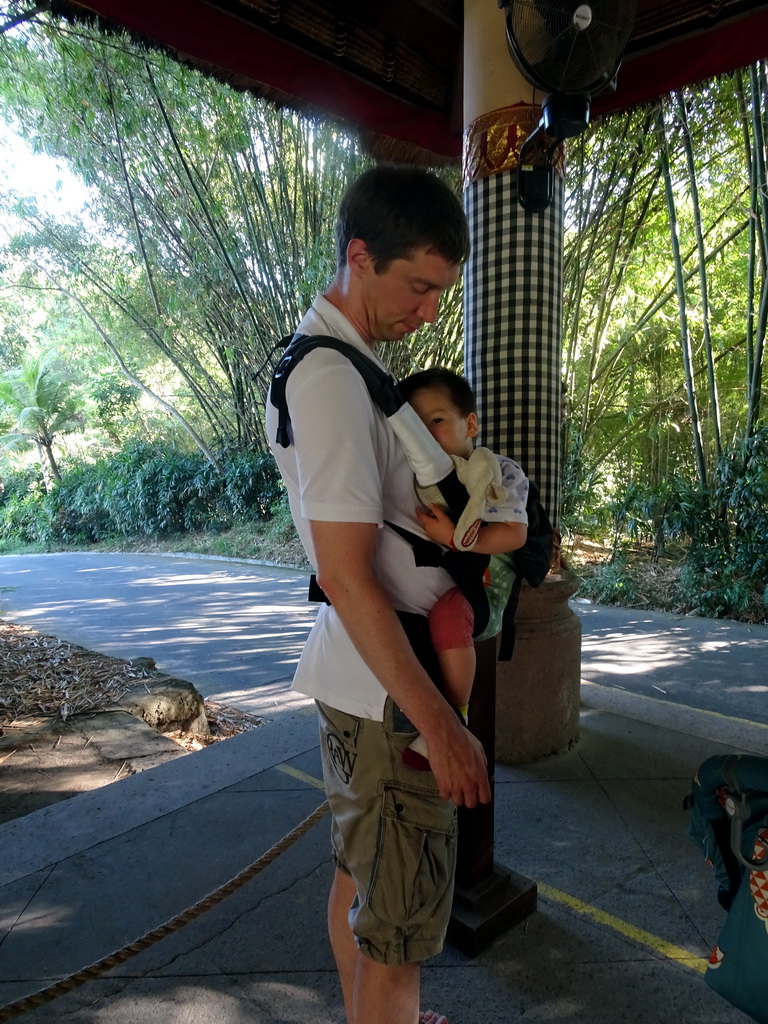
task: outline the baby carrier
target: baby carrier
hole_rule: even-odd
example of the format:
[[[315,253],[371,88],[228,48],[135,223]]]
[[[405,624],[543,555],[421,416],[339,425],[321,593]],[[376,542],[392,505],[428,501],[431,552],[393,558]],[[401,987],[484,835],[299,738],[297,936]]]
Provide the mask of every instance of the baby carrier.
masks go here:
[[[477,641],[501,634],[499,660],[511,659],[515,636],[514,619],[523,579],[536,588],[549,572],[552,547],[552,526],[539,500],[539,488],[530,480],[527,506],[528,532],[526,544],[516,551],[502,555],[486,556],[468,550],[446,551],[439,545],[391,523],[386,524],[412,545],[416,566],[441,566],[451,575],[471,606],[474,614],[474,636]],[[329,347],[344,354],[361,374],[373,402],[382,410],[400,441],[419,485],[423,488],[437,487],[453,521],[458,523],[469,496],[459,478],[454,460],[439,447],[399,391],[396,379],[352,345],[333,337],[297,335],[283,340],[288,346],[274,373],[270,395],[271,402],[278,411],[277,443],[285,448],[292,443],[290,420],[285,391],[289,375],[300,360],[316,347]],[[310,599],[323,599],[314,581],[310,588]]]
[[[718,902],[729,914],[709,959],[705,980],[715,991],[761,1024],[768,1024],[768,758],[750,755],[716,755],[704,761],[694,776],[691,792],[683,805],[689,812],[689,833],[703,851],[718,884]]]

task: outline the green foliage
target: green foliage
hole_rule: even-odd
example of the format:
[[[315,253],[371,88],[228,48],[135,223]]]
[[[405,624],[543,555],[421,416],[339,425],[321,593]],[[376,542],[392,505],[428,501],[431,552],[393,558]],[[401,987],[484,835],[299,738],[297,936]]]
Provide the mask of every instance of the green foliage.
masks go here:
[[[234,521],[259,521],[269,518],[281,492],[278,473],[271,455],[240,450],[221,457],[224,473],[220,476],[200,453],[183,451],[171,446],[134,442],[115,456],[92,463],[75,464],[63,471],[59,485],[46,495],[36,481],[14,481],[7,486],[0,502],[0,538],[64,545],[95,542],[114,537],[140,535],[151,537],[202,529],[212,531],[228,528]]]
[[[276,504],[283,493],[281,480],[271,453],[255,453],[248,451],[239,451],[224,459],[224,494],[230,518],[252,518],[265,519],[275,515]]]
[[[60,476],[53,450],[54,443],[60,435],[71,433],[81,428],[80,403],[74,392],[74,380],[56,366],[56,353],[52,351],[39,356],[25,355],[20,366],[6,371],[0,377],[0,412],[8,419],[9,427],[0,438],[0,445],[11,452],[24,452],[34,445],[38,451],[44,478],[49,471],[56,480]]]
[[[579,590],[579,595],[584,596],[598,603],[634,607],[637,602],[637,590],[626,560],[621,554],[617,554],[610,561],[598,566],[588,575],[583,578]]]
[[[60,160],[89,187],[89,212],[74,223],[41,211],[35,203],[6,198],[5,208],[25,225],[9,254],[26,268],[22,286],[57,290],[66,298],[70,315],[112,353],[113,361],[132,368],[144,384],[173,375],[166,403],[196,423],[196,432],[216,444],[234,436],[239,446],[264,448],[263,406],[276,344],[328,280],[333,269],[332,226],[339,199],[348,181],[366,165],[355,141],[332,126],[281,110],[182,66],[167,56],[135,45],[126,37],[101,35],[94,27],[72,27],[49,15],[4,40],[0,53],[0,109],[32,146]]]
[[[719,461],[715,475],[716,485],[702,515],[687,525],[691,544],[681,578],[681,594],[686,604],[697,614],[762,621],[768,617],[768,448],[768,426],[753,436],[735,443],[726,450]]]
[[[587,571],[580,593],[596,601],[632,606],[651,606],[711,617],[724,617],[756,622],[768,621],[768,427],[750,438],[737,441],[725,449],[714,471],[714,486],[706,491],[678,477],[657,488],[640,489],[632,484],[623,490],[612,506],[617,527],[616,537],[633,537],[637,542],[653,536],[655,562],[670,541],[686,544],[682,565],[666,592],[654,588],[642,559],[635,558],[633,565],[615,540],[613,556],[607,563]]]
[[[586,584],[602,599],[644,604],[655,577],[666,577],[669,592],[659,599],[679,611],[765,620],[768,538],[764,411],[762,421],[763,358],[768,311],[765,254],[768,249],[768,204],[764,183],[765,62],[677,94],[651,108],[629,111],[597,124],[570,146],[564,261],[564,377],[569,401],[563,429],[563,528],[608,544],[615,557]],[[673,573],[665,560],[671,550],[684,560],[682,572]],[[744,439],[728,447],[726,438]]]
[[[0,503],[0,539],[19,541],[23,543],[47,543],[52,535],[50,527],[52,512],[43,489],[35,488],[26,493],[12,492]]]
[[[653,108],[629,111],[596,124],[570,146],[564,260],[564,375],[569,397],[567,429],[578,437],[579,474],[565,479],[565,505],[574,504],[567,492],[598,471],[610,496],[616,485],[661,488],[672,478],[697,479],[700,490],[712,486],[723,439],[754,430],[747,410],[759,411],[760,367],[766,324],[758,315],[761,291],[766,297],[764,252],[768,239],[768,202],[752,171],[764,159],[757,127],[765,117],[766,97],[756,74],[725,77],[685,91]]]
[[[113,440],[117,441],[131,432],[129,424],[136,421],[137,404],[141,393],[139,388],[129,382],[121,375],[114,371],[105,370],[101,372],[88,389],[88,395],[95,407],[95,417],[98,423]]]
[[[756,590],[754,577],[745,570],[742,558],[733,559],[722,549],[692,547],[681,571],[679,594],[681,604],[692,613],[709,617],[762,621],[768,612],[764,592]]]

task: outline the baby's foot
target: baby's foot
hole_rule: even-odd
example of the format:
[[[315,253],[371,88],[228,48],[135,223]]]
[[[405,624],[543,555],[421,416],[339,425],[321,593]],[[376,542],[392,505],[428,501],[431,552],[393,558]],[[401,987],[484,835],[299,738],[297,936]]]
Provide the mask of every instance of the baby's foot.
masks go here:
[[[428,758],[428,748],[426,742],[420,734],[403,752],[401,759],[406,766],[418,771],[430,771],[431,767]]]

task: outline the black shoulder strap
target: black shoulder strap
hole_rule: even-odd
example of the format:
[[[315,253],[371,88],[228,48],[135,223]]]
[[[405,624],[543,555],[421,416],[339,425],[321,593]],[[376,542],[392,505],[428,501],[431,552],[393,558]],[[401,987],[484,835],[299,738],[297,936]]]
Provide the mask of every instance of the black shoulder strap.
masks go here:
[[[283,339],[290,342],[273,375],[270,393],[271,404],[278,410],[278,424],[275,442],[282,447],[289,447],[291,443],[289,430],[290,420],[286,396],[286,386],[289,375],[298,363],[310,352],[318,347],[331,348],[345,355],[358,371],[363,379],[374,403],[388,416],[393,415],[405,402],[398,389],[396,380],[352,344],[330,336],[318,335],[296,335],[289,339]]]
[[[523,580],[523,576],[517,575],[513,582],[510,594],[502,614],[502,625],[499,646],[498,661],[511,661],[516,639],[516,624],[515,619]]]
[[[473,635],[476,636],[483,632],[488,623],[490,610],[484,586],[484,575],[490,561],[490,556],[473,552],[446,551],[439,545],[389,521],[384,523],[412,546],[416,566],[441,567],[447,571],[472,608],[474,617]]]

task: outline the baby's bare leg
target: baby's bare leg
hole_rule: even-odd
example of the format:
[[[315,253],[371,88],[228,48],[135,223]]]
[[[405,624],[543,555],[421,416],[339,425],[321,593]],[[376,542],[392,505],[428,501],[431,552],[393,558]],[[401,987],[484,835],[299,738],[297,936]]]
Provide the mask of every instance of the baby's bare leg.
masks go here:
[[[476,658],[474,646],[448,649],[438,652],[438,660],[444,682],[446,698],[451,705],[461,710],[468,706],[476,669]]]
[[[443,678],[445,699],[461,714],[465,724],[468,724],[468,708],[476,667],[476,659],[474,646],[437,651],[437,657]],[[402,761],[410,767],[422,771],[430,770],[428,746],[421,733],[402,754]]]

